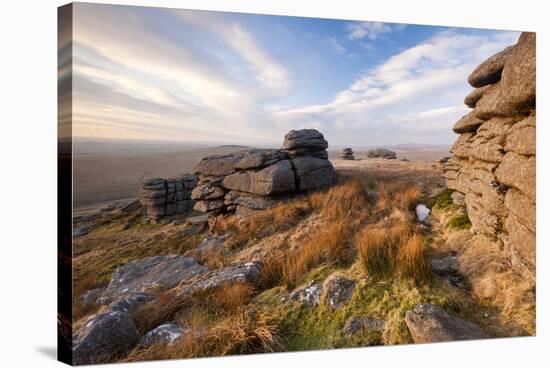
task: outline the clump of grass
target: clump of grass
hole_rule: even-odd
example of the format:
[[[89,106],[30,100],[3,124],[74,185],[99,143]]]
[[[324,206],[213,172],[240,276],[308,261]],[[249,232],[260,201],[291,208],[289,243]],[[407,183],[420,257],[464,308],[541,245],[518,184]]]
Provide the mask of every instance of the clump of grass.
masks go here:
[[[290,289],[295,287],[297,283],[309,270],[318,265],[325,262],[332,265],[343,265],[351,263],[353,259],[353,249],[350,244],[349,234],[350,230],[348,221],[345,219],[341,219],[331,223],[311,235],[300,248],[289,255],[283,264],[282,271],[282,279],[285,285]]]
[[[451,229],[458,230],[465,230],[471,228],[472,225],[467,214],[464,213],[456,215],[449,220],[448,225]]]
[[[453,190],[447,188],[437,195],[434,202],[433,207],[440,209],[446,209],[451,207],[455,205],[451,196],[453,192]]]
[[[363,270],[367,275],[379,278],[386,278],[396,274],[406,278],[410,278],[417,282],[426,281],[429,277],[430,271],[425,254],[425,239],[419,234],[414,234],[410,223],[400,223],[389,228],[373,227],[367,227],[361,231],[356,236],[356,245],[359,256],[359,260]]]
[[[207,295],[203,296],[201,301],[197,302],[204,306],[211,313],[217,315],[230,315],[235,313],[246,305],[254,294],[254,288],[251,284],[243,282],[237,282],[239,283],[227,284],[214,290]],[[195,294],[194,299],[201,299],[201,297]]]
[[[353,220],[355,216],[360,215],[364,216],[368,214],[369,207],[366,187],[359,179],[350,179],[324,192],[316,192],[310,195],[309,201],[314,209],[320,211],[323,218],[326,222],[344,219]]]
[[[183,338],[171,345],[163,344],[157,344],[146,348],[140,347],[136,348],[126,357],[125,361],[134,361],[204,357],[275,352],[283,350],[282,342],[278,332],[277,324],[268,315],[250,310],[243,310],[242,312],[222,320],[209,327],[191,328],[190,332]]]
[[[172,320],[176,314],[184,308],[188,308],[192,305],[192,301],[187,298],[182,298],[171,292],[164,292],[159,294],[155,300],[144,305],[135,312],[132,317],[138,331],[142,334],[144,334],[165,322]]]
[[[408,182],[400,181],[378,181],[378,192],[379,190],[377,205],[378,209],[388,209],[396,207],[405,210],[410,210],[418,200],[421,194],[420,188]]]
[[[431,272],[430,266],[427,258],[425,254],[425,240],[420,234],[413,234],[399,249],[397,262],[402,276],[410,278],[418,283],[429,279]]]
[[[257,286],[259,290],[263,290],[270,289],[280,284],[283,278],[283,269],[285,262],[282,256],[272,256],[267,258],[262,262],[262,266],[260,270],[259,280],[258,278]]]

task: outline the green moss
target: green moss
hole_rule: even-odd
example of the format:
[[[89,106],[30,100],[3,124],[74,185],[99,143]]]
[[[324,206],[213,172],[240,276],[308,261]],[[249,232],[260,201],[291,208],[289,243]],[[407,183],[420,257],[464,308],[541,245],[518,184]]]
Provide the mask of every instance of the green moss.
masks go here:
[[[471,228],[471,223],[467,214],[463,213],[465,214],[459,214],[455,216],[449,220],[448,225],[451,229],[458,230],[465,230]]]
[[[440,194],[436,196],[433,203],[433,207],[441,209],[447,209],[452,208],[458,206],[456,205],[455,205],[451,196],[453,192],[453,190],[449,189],[444,189]]]
[[[281,301],[282,297],[288,299],[288,295],[283,286],[267,290],[258,295],[252,303],[255,307],[268,313],[278,322],[279,330],[288,351],[296,351],[379,345],[384,344],[400,344],[411,343],[411,338],[404,321],[405,313],[419,303],[434,303],[449,311],[469,320],[479,320],[479,306],[475,305],[460,291],[438,280],[418,285],[409,280],[395,279],[384,281],[369,279],[363,279],[358,282],[350,302],[336,311],[322,303],[319,307],[308,306],[292,301]],[[386,321],[386,328],[384,332],[361,333],[351,336],[344,336],[342,332],[346,321],[352,316],[368,316]]]

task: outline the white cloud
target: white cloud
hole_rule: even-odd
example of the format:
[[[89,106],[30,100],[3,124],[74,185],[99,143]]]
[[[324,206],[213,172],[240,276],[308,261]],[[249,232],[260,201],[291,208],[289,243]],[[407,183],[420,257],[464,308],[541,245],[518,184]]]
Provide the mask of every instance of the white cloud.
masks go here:
[[[351,40],[358,40],[362,39],[366,37],[370,40],[374,40],[383,34],[387,34],[391,33],[394,29],[391,24],[389,24],[378,22],[352,22],[347,25],[346,29],[347,31],[347,37]]]
[[[318,124],[326,131],[337,136],[343,136],[338,130],[346,131],[349,140],[361,139],[365,142],[375,143],[380,137],[374,137],[372,133],[386,132],[384,138],[386,142],[394,140],[398,143],[400,139],[424,139],[423,127],[428,127],[433,135],[444,137],[449,143],[453,138],[451,128],[453,124],[466,110],[463,106],[462,99],[470,89],[466,82],[468,74],[482,61],[494,53],[517,41],[518,33],[512,32],[495,36],[466,35],[453,32],[443,32],[425,42],[400,52],[362,75],[346,89],[336,94],[333,100],[328,103],[283,110],[275,112],[278,117],[297,124]]]

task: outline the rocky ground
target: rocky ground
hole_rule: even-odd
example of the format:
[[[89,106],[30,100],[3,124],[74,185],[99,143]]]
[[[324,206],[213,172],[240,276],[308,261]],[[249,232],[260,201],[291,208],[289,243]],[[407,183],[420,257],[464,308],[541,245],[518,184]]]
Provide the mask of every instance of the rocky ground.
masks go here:
[[[533,330],[507,317],[498,301],[482,298],[474,293],[476,279],[468,276],[468,258],[463,245],[472,240],[469,221],[462,206],[453,202],[451,191],[445,189],[440,164],[413,162],[377,158],[358,160],[331,160],[336,169],[337,183],[331,189],[298,195],[293,199],[244,219],[231,215],[208,216],[193,212],[171,217],[156,224],[145,222],[138,204],[119,204],[97,214],[75,219],[73,317],[75,322],[73,335],[75,362],[79,364],[113,361],[125,361],[320,349],[388,344],[420,343],[533,334]],[[428,217],[420,221],[418,215],[424,213],[420,204],[431,210]]]

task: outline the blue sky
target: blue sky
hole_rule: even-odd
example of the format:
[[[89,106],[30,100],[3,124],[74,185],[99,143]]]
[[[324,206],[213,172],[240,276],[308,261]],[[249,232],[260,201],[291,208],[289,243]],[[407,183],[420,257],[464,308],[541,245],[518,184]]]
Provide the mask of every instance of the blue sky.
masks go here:
[[[73,133],[80,137],[169,140],[193,142],[234,143],[261,146],[278,146],[289,129],[316,128],[323,132],[330,144],[358,146],[409,143],[449,144],[456,138],[451,130],[453,123],[468,111],[462,100],[471,89],[465,80],[473,68],[489,56],[516,42],[519,34],[514,32],[368,22],[243,14],[77,3],[74,14],[74,65]]]

